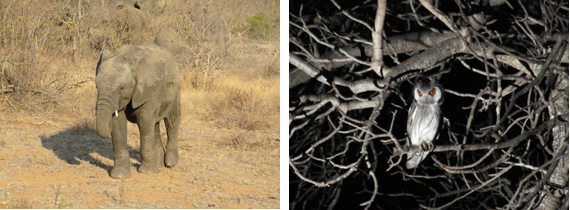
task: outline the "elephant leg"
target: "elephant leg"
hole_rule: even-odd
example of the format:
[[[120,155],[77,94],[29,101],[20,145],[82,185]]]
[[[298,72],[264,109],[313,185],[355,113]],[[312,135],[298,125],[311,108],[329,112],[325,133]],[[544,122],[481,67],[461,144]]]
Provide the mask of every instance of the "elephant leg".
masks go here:
[[[141,173],[154,174],[158,173],[158,169],[157,162],[158,164],[157,155],[157,148],[155,132],[155,125],[154,121],[151,121],[147,119],[141,118],[143,119],[137,119],[140,132],[140,136],[141,146],[140,150],[142,162],[138,170]]]
[[[180,103],[178,102],[175,108],[169,116],[165,120],[165,125],[168,137],[166,147],[165,165],[168,167],[172,167],[176,165],[179,159],[178,146],[178,134],[180,122]]]
[[[160,129],[160,120],[159,122],[155,124],[155,128],[154,130],[157,147],[157,154],[158,162],[157,160],[158,167],[164,167],[165,165],[164,163],[165,153],[163,144],[161,140]]]
[[[110,173],[111,178],[121,179],[131,177],[130,166],[130,159],[128,151],[127,138],[127,122],[126,117],[124,111],[119,112],[117,117],[112,117],[112,137],[114,153],[114,167]]]

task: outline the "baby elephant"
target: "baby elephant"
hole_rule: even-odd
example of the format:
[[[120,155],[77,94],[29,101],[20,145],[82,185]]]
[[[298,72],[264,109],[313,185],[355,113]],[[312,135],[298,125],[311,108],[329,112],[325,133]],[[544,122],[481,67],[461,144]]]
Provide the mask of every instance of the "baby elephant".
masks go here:
[[[178,133],[181,115],[180,104],[180,76],[178,64],[172,54],[162,47],[149,40],[138,46],[132,45],[126,45],[117,50],[114,54],[108,50],[103,51],[97,64],[95,81],[98,91],[96,113],[96,126],[98,134],[103,138],[112,137],[114,152],[114,167],[110,173],[111,177],[119,179],[130,177],[130,161],[127,144],[127,120],[137,124],[140,131],[142,165],[138,168],[139,173],[157,174],[159,166],[174,167],[177,163],[179,158],[178,151]],[[165,150],[160,137],[159,124],[160,120],[164,120],[168,138]]]

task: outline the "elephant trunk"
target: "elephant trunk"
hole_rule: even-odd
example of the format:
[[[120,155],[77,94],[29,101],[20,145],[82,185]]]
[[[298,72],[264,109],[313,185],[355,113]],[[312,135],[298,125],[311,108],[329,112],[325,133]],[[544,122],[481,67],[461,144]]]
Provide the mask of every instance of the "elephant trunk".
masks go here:
[[[96,118],[96,128],[99,135],[104,138],[107,138],[111,136],[111,117],[113,116],[116,109],[112,109],[113,106],[108,105],[111,103],[106,103],[106,100],[98,99],[97,103]]]

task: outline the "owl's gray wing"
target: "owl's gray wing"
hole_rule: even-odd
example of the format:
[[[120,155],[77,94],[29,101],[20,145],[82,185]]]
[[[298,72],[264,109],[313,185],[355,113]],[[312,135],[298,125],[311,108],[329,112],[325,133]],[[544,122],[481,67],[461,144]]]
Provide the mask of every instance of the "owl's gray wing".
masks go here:
[[[413,120],[416,115],[416,111],[417,109],[415,101],[410,107],[410,108],[408,112],[407,129],[408,136],[410,134]]]

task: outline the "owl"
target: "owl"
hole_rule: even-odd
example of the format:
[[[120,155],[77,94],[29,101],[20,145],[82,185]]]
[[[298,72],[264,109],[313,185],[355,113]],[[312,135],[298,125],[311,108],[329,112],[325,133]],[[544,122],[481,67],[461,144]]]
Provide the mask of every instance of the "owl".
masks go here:
[[[409,145],[419,146],[422,150],[422,152],[408,152],[407,156],[406,168],[411,169],[417,167],[420,162],[426,158],[429,152],[433,150],[433,145],[432,141],[439,137],[439,133],[442,115],[441,114],[440,106],[443,101],[444,92],[443,88],[435,79],[427,78],[421,78],[414,84],[413,93],[414,99],[408,113],[407,130],[409,138]]]

